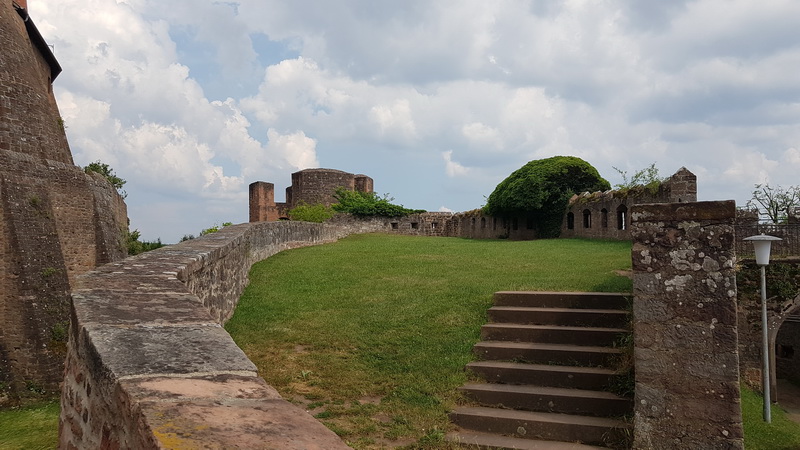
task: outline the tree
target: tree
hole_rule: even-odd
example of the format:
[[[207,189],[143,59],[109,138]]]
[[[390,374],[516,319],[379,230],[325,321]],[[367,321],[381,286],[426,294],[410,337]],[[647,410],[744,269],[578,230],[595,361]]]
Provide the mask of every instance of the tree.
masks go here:
[[[488,197],[484,212],[490,215],[505,217],[526,217],[532,220],[540,238],[557,237],[560,233],[561,222],[570,197],[576,193],[587,191],[605,191],[611,188],[609,182],[601,177],[595,168],[580,158],[569,156],[557,156],[545,159],[530,161],[501,182]]]
[[[128,255],[135,255],[152,250],[153,250],[164,246],[159,237],[156,241],[140,241],[140,233],[136,228],[132,231],[128,230],[126,237],[126,243]]]
[[[126,182],[127,181],[117,176],[108,164],[103,163],[98,160],[84,167],[85,173],[95,172],[105,177],[109,182],[118,192],[124,199],[128,194],[122,189]]]
[[[767,217],[773,224],[786,223],[791,210],[796,207],[800,207],[800,186],[790,186],[785,189],[779,185],[774,187],[766,184],[756,184],[751,198],[747,203],[747,207],[751,209],[758,209],[760,214]]]

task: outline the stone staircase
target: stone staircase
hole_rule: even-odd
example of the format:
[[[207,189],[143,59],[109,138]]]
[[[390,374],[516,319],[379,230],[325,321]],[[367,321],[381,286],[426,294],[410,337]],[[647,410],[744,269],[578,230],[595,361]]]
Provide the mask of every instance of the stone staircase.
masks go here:
[[[615,368],[623,352],[613,345],[629,331],[628,299],[623,294],[532,292],[497,292],[494,296],[494,306],[488,310],[489,323],[481,329],[481,341],[473,347],[479,359],[466,367],[487,381],[483,383],[469,383],[460,388],[467,398],[479,406],[462,406],[451,412],[450,419],[459,428],[447,436],[448,440],[470,448],[511,449],[555,449],[628,448],[633,427],[622,418],[632,416],[632,400],[607,391],[621,376]]]

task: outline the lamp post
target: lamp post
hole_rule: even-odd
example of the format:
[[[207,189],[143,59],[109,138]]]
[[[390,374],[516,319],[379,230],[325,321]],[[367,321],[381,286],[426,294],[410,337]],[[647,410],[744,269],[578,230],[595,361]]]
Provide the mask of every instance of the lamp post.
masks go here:
[[[783,239],[776,237],[767,235],[763,234],[745,238],[744,240],[753,242],[755,250],[756,264],[760,266],[761,278],[762,332],[762,355],[763,361],[762,380],[764,403],[763,418],[766,423],[771,423],[770,396],[770,364],[767,310],[766,304],[767,300],[766,295],[766,279],[765,268],[769,263],[770,254],[772,241],[779,241]]]

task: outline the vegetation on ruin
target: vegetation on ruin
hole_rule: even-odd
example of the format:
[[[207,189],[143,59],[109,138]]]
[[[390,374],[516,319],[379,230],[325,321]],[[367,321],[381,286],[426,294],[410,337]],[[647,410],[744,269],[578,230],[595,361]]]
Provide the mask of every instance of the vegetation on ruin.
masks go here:
[[[57,447],[57,439],[58,421],[60,409],[58,400],[48,402],[38,403],[4,410],[0,410],[0,448],[7,449],[52,449]]]
[[[488,197],[484,210],[489,215],[503,217],[525,217],[534,220],[538,236],[543,237],[555,237],[559,235],[564,213],[570,199],[574,194],[583,192],[605,191],[610,189],[610,184],[600,176],[597,170],[587,162],[579,158],[570,156],[556,156],[550,158],[531,161],[502,181]]]
[[[200,230],[199,236],[203,236],[208,234],[218,232],[221,228],[232,225],[234,224],[231,222],[224,222],[220,225],[216,224],[216,223],[208,228]],[[189,240],[195,239],[197,237],[193,234],[185,234],[179,241],[182,242]]]
[[[316,204],[312,205],[301,201],[296,207],[289,210],[288,215],[291,220],[317,223],[321,223],[333,217],[337,213],[330,207],[328,207],[323,204]]]
[[[791,421],[779,405],[773,405],[771,409],[771,424],[763,422],[763,397],[742,384],[741,393],[741,399],[744,428],[744,440],[745,448],[749,450],[788,450],[800,448],[800,424]]]
[[[200,231],[200,236],[202,236],[213,233],[218,231],[222,228],[224,227],[233,225],[233,223],[231,222],[224,222],[220,225],[215,224],[208,228],[204,229]]]
[[[116,189],[124,199],[127,195],[123,188],[127,181],[117,176],[114,171],[109,165],[98,160],[84,167],[84,172],[89,173],[94,172],[99,174],[106,178],[111,185]]]
[[[746,205],[748,209],[754,209],[758,210],[760,215],[765,218],[770,222],[776,224],[788,222],[788,215],[796,208],[800,207],[800,186],[790,186],[786,188],[779,186],[771,186],[768,184],[756,184],[751,198]]]
[[[334,196],[338,202],[332,205],[333,210],[337,212],[348,213],[360,217],[380,216],[387,217],[397,217],[406,216],[410,214],[426,212],[423,210],[417,210],[405,208],[404,206],[391,203],[394,200],[386,194],[384,196],[380,196],[373,192],[364,192],[348,190],[340,187],[335,192]]]
[[[654,163],[648,166],[633,173],[629,178],[627,172],[615,167],[612,168],[622,177],[622,182],[614,185],[619,194],[626,195],[632,192],[641,191],[653,195],[657,194],[661,185],[667,178],[660,177],[658,169]]]
[[[463,367],[472,359],[471,347],[477,341],[495,290],[631,291],[631,280],[614,272],[630,268],[630,243],[614,241],[562,240],[511,241],[380,235],[355,235],[333,244],[285,251],[255,265],[250,272],[250,283],[226,329],[259,369],[259,373],[286,398],[303,406],[356,449],[384,448],[403,444],[413,448],[446,448],[442,440],[450,425],[446,414],[460,400],[456,389],[469,379]]]

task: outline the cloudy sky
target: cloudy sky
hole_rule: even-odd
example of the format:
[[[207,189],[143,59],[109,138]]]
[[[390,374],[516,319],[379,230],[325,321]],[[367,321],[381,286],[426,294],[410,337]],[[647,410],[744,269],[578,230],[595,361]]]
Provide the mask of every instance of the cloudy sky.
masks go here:
[[[499,181],[528,161],[556,155],[577,155],[594,165],[612,184],[622,181],[613,166],[631,173],[654,162],[665,176],[684,166],[698,175],[699,200],[732,199],[745,203],[755,183],[800,185],[800,3],[795,0],[600,1],[372,0],[229,0],[28,0],[29,12],[64,68],[54,86],[76,164],[83,165],[98,159],[111,165],[126,183],[131,228],[140,229],[144,238],[171,242],[219,222],[247,222],[247,187],[253,181],[268,181],[276,184],[276,200],[281,201],[292,172],[313,167],[333,168],[374,177],[376,191],[412,208],[461,211],[480,207]]]

